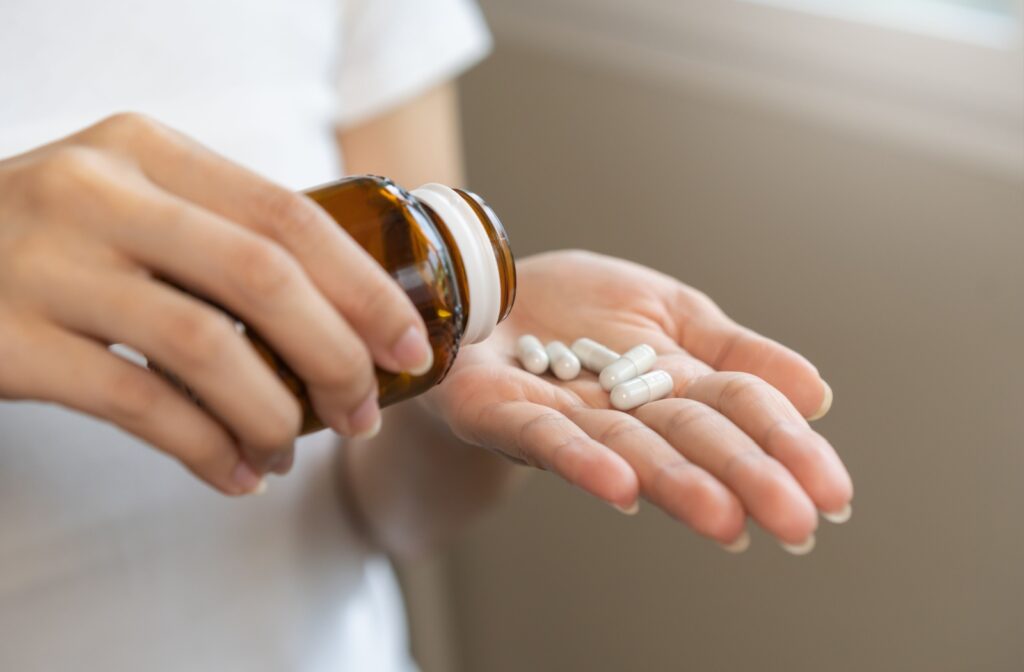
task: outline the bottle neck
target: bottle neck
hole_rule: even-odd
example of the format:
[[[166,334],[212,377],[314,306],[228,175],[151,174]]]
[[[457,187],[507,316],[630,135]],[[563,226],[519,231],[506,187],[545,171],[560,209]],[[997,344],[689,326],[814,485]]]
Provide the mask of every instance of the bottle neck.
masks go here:
[[[462,267],[466,282],[464,302],[467,314],[463,338],[465,344],[477,343],[488,337],[498,323],[508,315],[514,302],[516,281],[514,261],[504,228],[492,210],[475,194],[438,184],[427,184],[411,192],[413,196],[431,209],[445,225],[457,249],[453,251]]]

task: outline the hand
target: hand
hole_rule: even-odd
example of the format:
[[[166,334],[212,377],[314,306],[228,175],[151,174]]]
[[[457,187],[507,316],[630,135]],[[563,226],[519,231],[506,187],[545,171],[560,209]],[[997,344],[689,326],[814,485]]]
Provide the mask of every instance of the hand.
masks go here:
[[[250,173],[154,121],[136,114],[117,115],[70,137],[0,163],[0,398],[50,400],[113,422],[182,461],[195,474],[228,495],[256,490],[265,471],[287,472],[300,419],[299,404],[222,312],[169,284],[178,285],[218,303],[257,330],[307,383],[318,416],[339,432],[351,435],[372,429],[379,417],[373,361],[394,372],[419,368],[431,357],[425,327],[410,301],[379,265],[313,202]],[[158,376],[107,351],[107,344],[124,343],[182,379],[203,401],[208,412],[200,409]]]
[[[463,349],[445,381],[427,396],[430,405],[462,440],[494,450],[508,457],[550,471],[624,511],[635,510],[638,494],[699,532],[739,551],[746,545],[745,520],[747,514],[796,552],[810,550],[819,510],[842,515],[852,498],[852,481],[832,447],[809,427],[806,417],[823,416],[831,402],[831,392],[814,367],[800,355],[729,320],[709,298],[671,278],[629,262],[582,252],[557,252],[527,259],[518,264],[518,295],[514,311],[486,342]],[[528,374],[514,359],[515,340],[526,332],[546,341],[590,337],[620,352],[645,342],[660,354],[656,367],[670,372],[675,382],[674,396],[625,413],[609,408],[609,396],[589,372],[570,382]]]

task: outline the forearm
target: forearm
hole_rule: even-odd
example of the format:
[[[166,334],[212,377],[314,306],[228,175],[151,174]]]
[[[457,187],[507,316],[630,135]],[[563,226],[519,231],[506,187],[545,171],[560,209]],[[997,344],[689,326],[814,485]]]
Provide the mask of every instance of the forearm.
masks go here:
[[[368,121],[358,127],[338,131],[337,140],[342,152],[345,172],[349,174],[376,174],[391,178],[404,187],[412,189],[428,182],[437,182],[453,186],[462,186],[464,179],[461,139],[458,115],[458,99],[455,85],[449,82],[429,91],[404,105]]]
[[[462,442],[453,436],[446,425],[416,401],[404,403],[385,411],[382,432],[374,439],[348,442],[341,450],[343,486],[351,512],[368,538],[384,550],[400,556],[416,555],[447,540],[476,515],[490,507],[519,480],[524,470],[486,450]]]

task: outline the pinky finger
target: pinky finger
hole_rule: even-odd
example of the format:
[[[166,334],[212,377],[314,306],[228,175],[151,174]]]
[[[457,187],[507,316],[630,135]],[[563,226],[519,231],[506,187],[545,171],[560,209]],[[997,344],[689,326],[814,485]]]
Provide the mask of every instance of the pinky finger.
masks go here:
[[[487,448],[496,450],[509,457],[555,473],[570,483],[614,506],[627,510],[636,506],[639,489],[637,475],[627,461],[607,447],[589,437],[586,433],[558,411],[546,406],[526,401],[495,402],[482,411],[473,440]],[[518,428],[510,432],[509,427]]]
[[[97,343],[45,325],[32,333],[32,348],[38,355],[32,358],[37,365],[14,378],[13,389],[4,391],[6,396],[53,402],[113,423],[179,461],[197,477],[224,494],[239,495],[263,491],[263,480],[243,462],[233,440],[223,427],[156,375],[115,355]]]

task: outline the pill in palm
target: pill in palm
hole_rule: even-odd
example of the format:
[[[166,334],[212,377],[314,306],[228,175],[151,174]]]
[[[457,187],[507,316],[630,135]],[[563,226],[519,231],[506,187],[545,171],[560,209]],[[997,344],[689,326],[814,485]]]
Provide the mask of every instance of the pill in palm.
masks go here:
[[[626,411],[650,402],[667,397],[672,392],[674,385],[670,374],[662,370],[654,370],[616,385],[612,390],[610,397],[611,403],[616,409]]]
[[[581,363],[579,359],[570,348],[560,341],[553,341],[547,344],[546,349],[547,355],[550,361],[550,367],[555,376],[562,380],[571,380],[575,378],[579,375],[581,368]]]
[[[523,368],[530,372],[538,375],[544,373],[547,369],[549,365],[549,358],[546,349],[540,340],[534,336],[526,333],[517,340],[516,349],[516,356]]]
[[[583,368],[595,373],[599,373],[605,368],[621,357],[618,353],[600,343],[589,338],[579,338],[572,344],[571,349],[580,361]]]
[[[657,358],[655,350],[649,345],[641,344],[627,351],[618,359],[610,364],[601,371],[599,378],[602,389],[610,390],[619,384],[648,372],[653,366]]]

